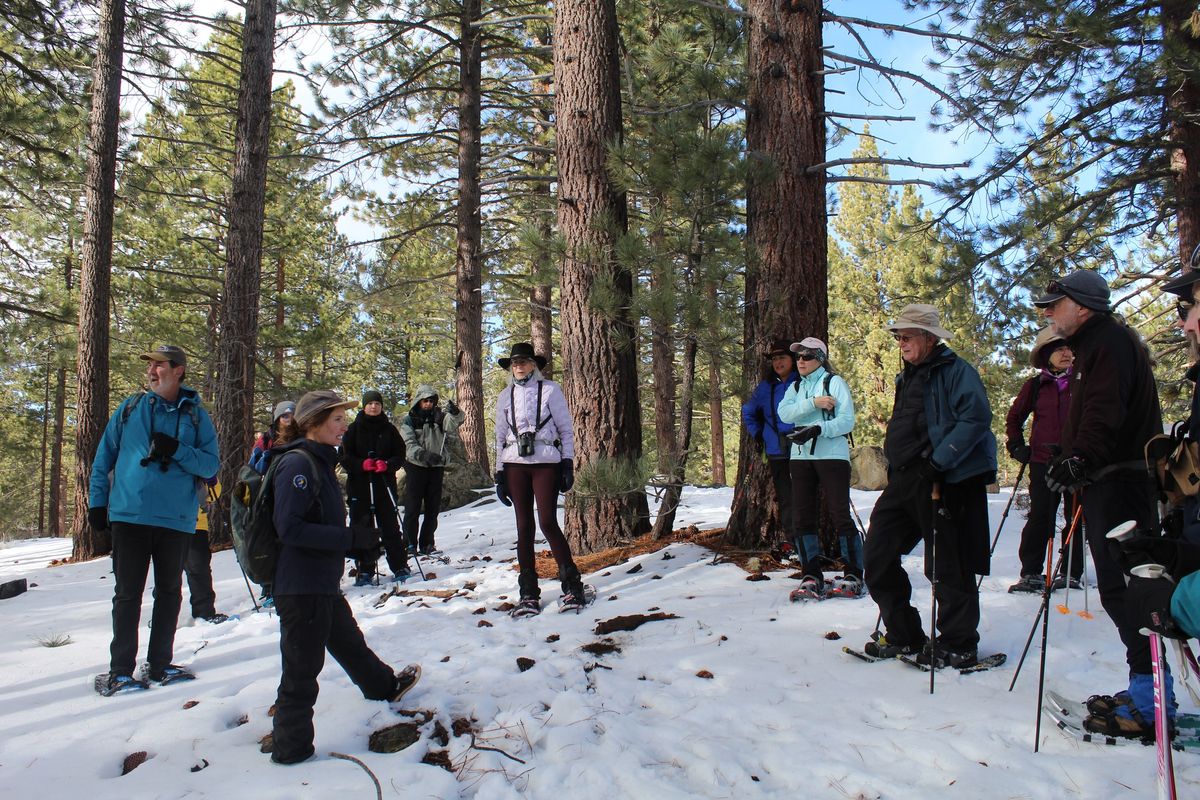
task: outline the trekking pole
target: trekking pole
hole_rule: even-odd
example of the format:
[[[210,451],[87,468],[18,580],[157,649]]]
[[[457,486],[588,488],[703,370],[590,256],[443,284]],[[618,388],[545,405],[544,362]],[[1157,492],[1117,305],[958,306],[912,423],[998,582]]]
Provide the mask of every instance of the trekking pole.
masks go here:
[[[1034,636],[1042,615],[1047,613],[1049,601],[1049,591],[1043,591],[1043,599],[1030,631],[1008,691],[1013,691]],[[1060,549],[1058,560],[1061,565],[1065,550],[1076,531],[1081,515],[1082,505],[1080,504],[1075,511],[1071,525]]]
[[[256,612],[261,611],[256,597],[246,573],[240,562],[235,557],[235,561],[239,564],[239,568],[243,576],[248,592],[250,596]]]
[[[858,526],[858,530],[861,536],[861,540],[865,543],[867,529],[863,522],[851,496],[849,503]]]
[[[937,590],[937,522],[939,517],[946,512],[942,503],[940,482],[933,482],[931,496],[933,511],[933,518],[930,532],[931,536],[930,553],[932,562],[931,569],[931,610],[929,644],[930,662],[930,695],[934,694],[937,650],[936,642]]]
[[[1059,613],[1069,615],[1071,612],[1069,604],[1069,600],[1070,586],[1074,545],[1067,552],[1067,556],[1066,569],[1064,575],[1064,603],[1058,605],[1057,609]]]
[[[999,538],[1006,521],[1027,467],[1027,463],[1022,463],[1019,469],[1018,474],[1008,501],[1003,512],[995,534],[992,540],[989,551],[989,558],[993,555],[998,543]],[[981,587],[984,575],[980,575],[977,584],[977,590]]]
[[[1036,711],[1034,752],[1039,753],[1041,720],[1041,709],[1044,697],[1045,672],[1048,640],[1048,624],[1049,616],[1048,611],[1042,614],[1042,634],[1041,649],[1039,661],[1039,679]],[[1048,604],[1049,597],[1052,591],[1053,572],[1052,568],[1053,558],[1053,539],[1047,542],[1046,565],[1046,574],[1044,592],[1044,603]],[[1058,563],[1061,567],[1061,557]]]
[[[395,495],[389,486],[385,482],[385,487],[389,495],[397,519],[397,523],[401,526],[401,536],[402,546],[407,547],[403,531],[403,525]],[[421,566],[416,550],[414,550],[412,556],[422,580],[426,579],[425,575]]]
[[[376,510],[374,487],[374,473],[370,473],[368,478],[370,518],[373,526],[378,526],[378,520]],[[377,554],[372,566],[372,583],[377,585],[378,577],[378,556]],[[373,459],[375,454],[372,452],[367,455]]]

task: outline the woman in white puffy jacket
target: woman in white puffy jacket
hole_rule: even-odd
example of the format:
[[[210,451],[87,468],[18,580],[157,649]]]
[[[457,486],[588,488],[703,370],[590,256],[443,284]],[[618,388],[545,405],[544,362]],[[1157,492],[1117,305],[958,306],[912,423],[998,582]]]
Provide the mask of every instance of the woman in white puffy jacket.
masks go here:
[[[830,367],[826,344],[813,336],[790,345],[796,355],[799,380],[788,389],[778,407],[778,419],[796,426],[789,435],[792,442],[790,461],[794,522],[793,543],[802,557],[804,576],[798,598],[820,597],[826,593],[848,597],[860,597],[864,594],[861,540],[852,520],[850,505],[850,455],[847,439],[855,424],[855,409],[848,383]],[[839,541],[845,572],[830,588],[825,586],[821,567],[824,560],[819,543],[819,490],[823,490],[826,505]]]
[[[558,493],[571,490],[574,480],[574,437],[571,417],[560,385],[543,377],[539,370],[545,366],[546,358],[535,355],[530,343],[515,343],[509,357],[498,359],[499,367],[510,371],[509,383],[498,398],[495,417],[497,471],[495,475],[497,496],[503,504],[513,506],[516,514],[520,601],[512,613],[515,618],[539,613],[541,607],[534,551],[534,507],[536,502],[537,523],[555,558],[562,590],[561,609],[581,608],[586,602],[583,583],[557,519]]]

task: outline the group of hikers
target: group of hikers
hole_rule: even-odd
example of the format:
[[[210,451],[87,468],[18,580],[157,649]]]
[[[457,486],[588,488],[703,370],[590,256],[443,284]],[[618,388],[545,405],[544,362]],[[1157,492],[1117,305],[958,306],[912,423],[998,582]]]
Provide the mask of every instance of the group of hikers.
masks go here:
[[[977,578],[991,570],[986,489],[996,478],[997,450],[988,398],[977,370],[948,347],[936,307],[911,303],[889,325],[903,362],[883,443],[889,478],[860,537],[850,499],[850,435],[856,421],[852,389],[833,367],[826,343],[815,337],[773,342],[765,354],[764,378],[742,410],[744,422],[769,464],[783,526],[802,569],[794,600],[870,596],[879,607],[881,626],[863,649],[871,657],[907,656],[930,668],[970,666],[978,661],[980,608]],[[1023,385],[1007,416],[1007,450],[1030,474],[1030,510],[1020,543],[1021,577],[1010,591],[1044,591],[1077,584],[1084,572],[1082,540],[1086,534],[1100,598],[1127,651],[1128,687],[1088,699],[1087,730],[1115,736],[1153,736],[1154,701],[1147,627],[1181,639],[1200,633],[1200,504],[1195,488],[1184,490],[1160,527],[1159,488],[1147,467],[1146,444],[1164,432],[1149,354],[1139,336],[1112,313],[1108,283],[1097,273],[1080,270],[1054,281],[1033,301],[1050,325],[1035,340],[1029,362],[1038,372]],[[333,656],[368,699],[398,701],[421,677],[418,664],[395,671],[371,651],[340,588],[347,555],[355,560],[358,585],[377,583],[381,556],[396,582],[409,576],[408,556],[434,553],[443,479],[464,414],[452,400],[442,404],[435,388],[421,385],[397,428],[386,416],[380,391],[364,392],[361,412],[349,423],[345,413],[359,404],[327,389],[275,405],[271,425],[254,444],[249,465],[269,482],[280,553],[266,594],[279,614],[282,673],[276,699],[271,756],[278,764],[303,762],[313,754],[313,710],[326,651]],[[92,464],[88,521],[95,530],[111,530],[115,582],[109,671],[96,677],[96,691],[110,695],[196,677],[171,659],[186,564],[195,617],[217,622],[208,563],[207,522],[196,510],[215,496],[218,449],[213,425],[195,390],[185,385],[187,355],[174,344],[143,353],[148,388],[125,399],[112,414]],[[543,610],[533,543],[539,527],[556,562],[561,611],[581,609],[595,598],[585,584],[557,520],[558,497],[574,485],[574,431],[563,388],[542,374],[546,359],[522,341],[497,363],[509,376],[495,406],[496,497],[515,512],[519,598],[511,613],[517,619]],[[1200,247],[1188,270],[1163,288],[1178,297],[1179,322],[1198,359],[1188,378],[1200,377]],[[935,636],[926,636],[901,559],[921,541],[936,600]],[[146,665],[135,677],[141,599],[152,566],[155,588]],[[827,557],[821,546],[821,499],[836,538],[841,575],[826,582]],[[1189,421],[1174,428],[1176,450],[1186,452],[1200,441],[1200,392]],[[1055,576],[1049,568],[1060,500],[1068,518]],[[1105,533],[1129,519],[1138,527],[1121,542],[1107,541]],[[1129,577],[1149,562],[1161,565],[1169,577]],[[399,512],[396,472],[405,469],[404,513]],[[1165,692],[1170,716],[1176,707],[1168,673]],[[340,464],[347,476],[344,496],[334,469]]]
[[[275,763],[296,764],[313,755],[313,710],[326,651],[336,660],[367,699],[397,702],[421,677],[419,664],[395,672],[370,649],[340,588],[346,556],[354,558],[358,586],[378,584],[378,559],[385,556],[394,582],[409,578],[408,555],[436,555],[435,538],[445,473],[464,414],[452,399],[442,405],[433,386],[421,385],[398,428],[387,418],[379,390],[364,392],[361,412],[349,423],[345,412],[359,404],[330,390],[310,391],[298,400],[276,403],[271,424],[253,444],[249,466],[271,484],[271,521],[279,542],[276,566],[262,597],[279,614],[282,669],[268,749]],[[214,426],[196,391],[186,385],[187,354],[177,345],[163,345],[140,356],[147,364],[147,388],[125,399],[110,417],[92,464],[88,521],[93,530],[111,532],[114,577],[113,626],[109,671],[96,677],[95,691],[108,696],[196,678],[189,668],[172,663],[175,632],[182,600],[182,575],[186,570],[195,618],[218,624],[230,618],[215,611],[208,538],[208,515],[217,496],[218,445]],[[542,610],[534,554],[535,516],[557,562],[562,594],[560,610],[578,610],[591,600],[556,518],[558,495],[573,487],[574,430],[561,387],[541,374],[546,362],[528,343],[519,343],[498,363],[510,376],[496,406],[497,498],[516,512],[520,597],[512,616],[534,615]],[[151,567],[155,576],[149,641],[143,670],[135,674],[142,597]],[[404,514],[400,518],[396,472],[405,469]],[[347,475],[344,499],[335,470],[340,465]]]
[[[826,344],[817,338],[773,342],[764,355],[764,376],[743,408],[743,422],[767,461],[776,495],[780,522],[802,567],[793,600],[870,596],[879,607],[881,625],[862,649],[870,658],[908,657],[931,669],[979,664],[979,576],[990,574],[991,553],[986,493],[998,470],[990,403],[978,371],[950,349],[936,307],[910,303],[889,324],[903,362],[883,442],[888,480],[861,535],[851,520],[849,442],[856,416],[850,387],[833,369]],[[1154,695],[1150,644],[1143,628],[1181,639],[1200,634],[1200,478],[1194,471],[1159,521],[1160,487],[1146,451],[1151,439],[1167,439],[1172,456],[1200,468],[1200,392],[1193,401],[1191,418],[1165,435],[1149,351],[1139,335],[1112,312],[1109,284],[1096,272],[1081,269],[1052,282],[1032,301],[1048,323],[1034,341],[1029,362],[1038,372],[1023,385],[1006,416],[1006,450],[1029,474],[1030,506],[1020,544],[1021,575],[1010,591],[1039,593],[1082,586],[1086,537],[1102,604],[1127,651],[1128,685],[1115,693],[1090,696],[1084,729],[1109,736],[1154,738]],[[1179,321],[1196,362],[1187,378],[1200,379],[1200,251],[1199,247],[1182,274],[1162,288],[1177,297]],[[924,573],[932,582],[936,617],[930,637],[911,598],[912,586],[900,559],[924,541]],[[823,494],[830,527],[837,537],[840,559],[822,552],[818,490]],[[1177,706],[1168,669],[1163,677],[1167,718],[1173,722]],[[1117,542],[1106,535],[1127,520],[1135,523],[1135,534]],[[1053,546],[1060,501],[1065,521],[1057,558]],[[1147,563],[1164,567],[1164,577],[1140,577]],[[839,565],[843,574],[826,583],[824,571]]]

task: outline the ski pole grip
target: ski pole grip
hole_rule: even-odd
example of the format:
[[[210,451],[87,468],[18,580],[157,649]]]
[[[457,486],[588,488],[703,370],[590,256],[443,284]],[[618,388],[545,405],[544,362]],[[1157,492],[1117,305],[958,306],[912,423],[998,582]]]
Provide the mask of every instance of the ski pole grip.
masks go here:
[[[1165,568],[1161,565],[1155,564],[1143,564],[1131,568],[1130,573],[1134,577],[1150,579],[1158,579],[1166,576]]]
[[[1110,530],[1107,534],[1107,538],[1111,539],[1118,542],[1124,542],[1133,537],[1137,524],[1134,520],[1127,520]]]

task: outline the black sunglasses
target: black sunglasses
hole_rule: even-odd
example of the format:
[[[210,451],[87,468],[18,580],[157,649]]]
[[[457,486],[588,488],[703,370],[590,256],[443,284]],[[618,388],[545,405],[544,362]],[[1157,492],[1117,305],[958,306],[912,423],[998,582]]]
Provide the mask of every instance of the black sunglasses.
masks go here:
[[[796,359],[803,361],[821,360],[821,356],[819,354],[811,352],[800,352],[796,354]]]

